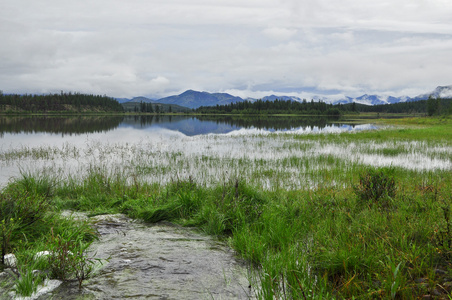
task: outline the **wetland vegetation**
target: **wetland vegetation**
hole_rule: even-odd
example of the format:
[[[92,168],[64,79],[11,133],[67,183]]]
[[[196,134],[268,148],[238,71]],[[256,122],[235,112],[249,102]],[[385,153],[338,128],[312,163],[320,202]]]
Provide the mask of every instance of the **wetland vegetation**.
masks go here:
[[[177,132],[156,133],[150,132],[136,137],[135,141],[85,139],[82,145],[69,141],[56,145],[2,147],[0,153],[2,166],[21,165],[21,175],[9,181],[1,190],[0,201],[2,254],[14,252],[18,259],[16,291],[26,294],[45,279],[31,275],[31,270],[40,270],[50,278],[78,279],[81,285],[90,275],[94,262],[84,251],[97,236],[87,223],[61,218],[60,212],[66,210],[87,212],[92,215],[119,213],[151,223],[165,220],[201,230],[226,242],[256,270],[249,283],[256,285],[256,297],[263,299],[378,298],[449,297],[452,286],[452,215],[452,121],[448,117],[377,121],[381,130],[317,133],[255,131],[244,133],[238,130],[225,134],[187,136]],[[49,244],[54,255],[44,262],[34,259],[35,253],[49,249]]]

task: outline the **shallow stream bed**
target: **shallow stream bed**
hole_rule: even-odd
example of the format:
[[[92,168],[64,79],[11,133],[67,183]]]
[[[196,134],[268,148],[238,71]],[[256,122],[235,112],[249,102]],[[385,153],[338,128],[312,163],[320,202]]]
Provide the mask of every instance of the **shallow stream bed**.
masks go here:
[[[100,236],[100,240],[92,245],[90,254],[104,261],[103,265],[91,279],[85,281],[80,290],[76,282],[66,282],[50,293],[40,296],[38,299],[160,299],[249,299],[254,298],[254,292],[249,284],[247,267],[235,257],[233,251],[224,244],[190,229],[184,228],[168,223],[149,225],[134,221],[121,215],[107,215],[93,218]]]

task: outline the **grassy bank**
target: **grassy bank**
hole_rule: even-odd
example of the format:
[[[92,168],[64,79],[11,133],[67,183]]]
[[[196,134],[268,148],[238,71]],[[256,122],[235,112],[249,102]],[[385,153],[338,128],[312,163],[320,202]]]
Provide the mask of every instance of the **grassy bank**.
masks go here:
[[[209,188],[197,185],[188,180],[174,182],[165,186],[142,184],[127,186],[120,178],[109,178],[100,173],[92,173],[82,182],[66,182],[58,184],[53,180],[26,176],[10,184],[2,193],[2,207],[10,205],[11,197],[20,200],[15,216],[6,221],[9,249],[18,253],[25,263],[32,253],[48,249],[49,231],[55,235],[66,236],[64,232],[78,232],[74,224],[62,223],[53,212],[65,209],[87,211],[93,214],[122,213],[151,223],[166,220],[200,228],[207,233],[224,238],[243,257],[252,263],[259,271],[262,298],[269,299],[273,296],[296,299],[326,297],[348,298],[354,296],[361,298],[383,297],[390,298],[396,295],[406,298],[428,294],[444,294],[450,290],[452,236],[450,214],[452,177],[450,172],[430,174],[417,174],[394,169],[363,170],[361,178],[352,188],[341,189],[319,188],[314,190],[280,191],[262,191],[242,181],[228,181]],[[384,184],[386,178],[394,178],[394,193],[388,194]],[[68,241],[75,247],[77,238],[74,234]],[[369,185],[369,176],[378,180]],[[89,231],[85,228],[79,232],[86,235]]]
[[[26,174],[8,184],[1,193],[2,242],[7,244],[7,252],[15,252],[26,261],[37,251],[45,250],[46,243],[57,244],[55,237],[66,237],[72,252],[80,252],[93,238],[86,224],[62,222],[58,215],[61,210],[85,211],[92,214],[121,213],[152,223],[164,220],[195,227],[223,239],[256,268],[260,286],[257,290],[261,299],[284,298],[290,299],[349,298],[365,299],[376,298],[389,298],[410,299],[427,295],[448,299],[452,285],[452,214],[452,174],[449,169],[410,168],[406,166],[371,166],[358,161],[347,161],[340,155],[334,156],[325,152],[315,157],[300,157],[289,155],[267,162],[261,158],[240,158],[236,167],[245,174],[250,167],[255,178],[235,175],[225,176],[207,184],[191,174],[176,176],[165,182],[150,182],[138,176],[125,175],[123,171],[114,172],[95,166],[82,176],[68,176],[62,179],[48,175]],[[321,146],[351,149],[360,148],[360,152],[383,159],[397,157],[419,151],[433,159],[452,160],[450,152],[442,149],[450,147],[451,139],[450,122],[440,121],[430,121],[429,126],[410,126],[424,121],[410,121],[407,127],[350,134],[335,134],[282,136],[275,144],[280,145],[279,152],[298,147],[307,152],[313,152]],[[200,160],[178,153],[168,156],[168,165],[175,164],[177,168],[190,170],[190,160],[200,168],[216,163],[218,168],[226,167],[233,160],[202,156]],[[297,172],[308,178],[293,189],[275,181],[284,181]],[[140,171],[148,167],[148,172],[164,172],[164,168],[154,168],[151,161],[138,160]],[[265,148],[277,137],[272,136],[256,143]],[[263,188],[257,178],[264,177],[270,182],[267,189]],[[276,170],[275,166],[292,169],[292,173]],[[254,145],[252,141],[246,140],[247,145]]]

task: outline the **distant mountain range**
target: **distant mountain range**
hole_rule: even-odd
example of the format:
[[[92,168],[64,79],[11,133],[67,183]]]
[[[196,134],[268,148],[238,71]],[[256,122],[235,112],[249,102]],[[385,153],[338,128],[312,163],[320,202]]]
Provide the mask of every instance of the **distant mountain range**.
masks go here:
[[[222,105],[244,101],[255,101],[258,99],[249,98],[245,99],[225,93],[215,93],[201,92],[192,90],[188,90],[181,94],[167,97],[156,100],[143,97],[136,97],[131,99],[117,98],[118,102],[121,103],[133,102],[156,103],[171,105],[177,105],[190,108],[197,108],[201,106],[211,106]],[[358,104],[372,105],[389,104],[412,101],[425,100],[431,96],[435,98],[452,98],[452,85],[447,86],[438,86],[434,91],[411,98],[407,96],[398,97],[388,96],[371,95],[365,94],[356,98],[348,97],[337,100],[328,99],[328,97],[314,97],[312,100],[335,104],[360,103]],[[298,97],[290,96],[281,96],[272,95],[261,98],[266,102],[266,100],[273,101],[277,99],[286,101],[289,100],[300,102],[304,100]],[[308,102],[312,99],[306,99]]]
[[[242,98],[238,97],[225,93],[215,93],[201,92],[189,90],[181,94],[176,96],[172,96],[164,98],[158,100],[159,103],[170,104],[176,104],[187,107],[192,108],[196,108],[202,106],[209,106],[222,105],[244,101]]]

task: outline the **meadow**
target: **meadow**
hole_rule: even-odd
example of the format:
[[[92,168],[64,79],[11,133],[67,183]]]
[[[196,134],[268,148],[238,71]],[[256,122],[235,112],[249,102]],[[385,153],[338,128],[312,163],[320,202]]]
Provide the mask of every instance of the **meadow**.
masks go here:
[[[152,223],[164,220],[196,228],[225,241],[256,271],[250,281],[256,288],[257,297],[263,299],[369,299],[373,298],[404,299],[427,296],[447,299],[452,289],[452,214],[452,123],[450,119],[418,118],[379,122],[382,129],[349,133],[293,134],[256,132],[252,135],[242,135],[240,131],[225,135],[209,135],[186,137],[181,135],[157,136],[134,143],[88,141],[81,147],[66,143],[60,146],[1,148],[0,158],[4,166],[21,163],[21,176],[8,182],[0,193],[1,236],[2,254],[15,252],[19,260],[17,286],[22,291],[32,290],[39,281],[28,275],[33,267],[51,268],[53,278],[75,277],[81,282],[90,275],[92,261],[83,254],[96,235],[87,224],[61,218],[59,213],[64,210],[88,212],[92,215],[112,213],[120,213]],[[51,244],[60,255],[44,263],[35,261],[32,254],[44,250]],[[62,266],[68,249],[75,254],[71,264]]]

